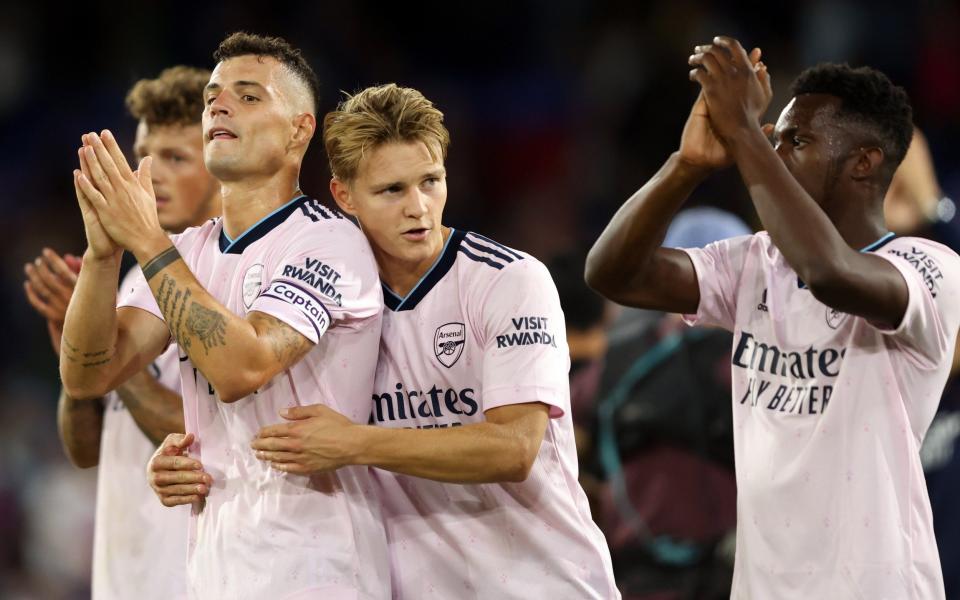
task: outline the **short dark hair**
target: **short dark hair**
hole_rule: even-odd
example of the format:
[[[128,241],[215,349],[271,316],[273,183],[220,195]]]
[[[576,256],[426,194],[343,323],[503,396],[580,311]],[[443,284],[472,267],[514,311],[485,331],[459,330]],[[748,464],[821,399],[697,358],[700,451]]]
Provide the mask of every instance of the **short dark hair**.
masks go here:
[[[804,70],[791,85],[791,93],[794,97],[804,94],[829,94],[842,100],[839,116],[859,122],[875,135],[890,165],[890,176],[903,159],[911,142],[913,133],[912,110],[908,96],[902,87],[894,85],[886,75],[875,69],[868,67],[853,68],[846,64],[823,63]]]
[[[218,63],[228,59],[240,56],[253,55],[260,57],[270,57],[275,59],[293,72],[309,88],[314,114],[318,108],[320,85],[317,76],[304,57],[300,50],[290,45],[284,38],[264,36],[241,31],[232,34],[222,41],[213,55],[214,60]]]
[[[161,126],[174,125],[183,126],[199,124],[204,110],[203,91],[210,78],[210,71],[198,68],[185,66],[175,66],[166,69],[155,79],[140,79],[128,92],[125,102],[130,113],[135,119],[144,121],[151,126]]]

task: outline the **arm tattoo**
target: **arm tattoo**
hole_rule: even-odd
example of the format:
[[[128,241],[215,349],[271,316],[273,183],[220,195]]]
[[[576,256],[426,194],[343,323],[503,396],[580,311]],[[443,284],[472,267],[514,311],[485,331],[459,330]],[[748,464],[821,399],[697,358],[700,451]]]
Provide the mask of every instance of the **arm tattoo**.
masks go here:
[[[93,351],[85,351],[78,348],[65,338],[63,338],[63,343],[62,352],[66,359],[72,363],[80,363],[81,367],[87,368],[104,365],[112,360],[114,348],[110,348]]]
[[[226,321],[225,317],[216,311],[205,307],[191,299],[193,294],[190,289],[181,289],[173,278],[164,274],[156,294],[157,300],[171,333],[186,352],[190,349],[195,338],[201,342],[206,353],[213,347],[225,345]]]
[[[171,263],[181,258],[181,256],[173,244],[142,266],[142,271],[144,278],[148,281],[151,279],[163,269]]]
[[[195,302],[191,305],[186,324],[187,332],[196,336],[202,343],[206,353],[212,347],[225,345],[225,335],[226,321],[224,317],[217,312]]]
[[[293,363],[298,356],[302,354],[304,337],[300,334],[285,324],[278,321],[271,339],[271,343],[274,354],[278,361],[284,365],[289,365]]]
[[[258,311],[250,314],[248,319],[259,331],[263,331],[263,335],[269,338],[272,350],[277,361],[287,368],[295,363],[307,353],[313,346],[312,342],[307,338],[282,321],[270,315]]]

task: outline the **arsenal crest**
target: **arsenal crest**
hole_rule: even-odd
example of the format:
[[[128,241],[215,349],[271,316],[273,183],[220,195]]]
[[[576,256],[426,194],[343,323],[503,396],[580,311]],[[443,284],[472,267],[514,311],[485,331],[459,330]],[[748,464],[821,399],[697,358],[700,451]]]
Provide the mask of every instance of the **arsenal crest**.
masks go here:
[[[445,367],[449,368],[453,366],[462,354],[465,342],[465,325],[462,323],[448,323],[439,327],[436,331],[434,341],[434,351],[437,358]]]
[[[242,284],[242,296],[245,307],[249,310],[253,302],[258,296],[261,290],[264,269],[264,265],[260,264],[254,264],[245,273]]]
[[[847,315],[833,308],[827,307],[826,310],[826,324],[833,329],[837,329],[843,321]]]

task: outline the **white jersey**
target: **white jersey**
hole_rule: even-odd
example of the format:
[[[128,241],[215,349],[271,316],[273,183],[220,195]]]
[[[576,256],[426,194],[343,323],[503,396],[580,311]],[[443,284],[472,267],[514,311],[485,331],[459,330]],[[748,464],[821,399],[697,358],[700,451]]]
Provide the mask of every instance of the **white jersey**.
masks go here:
[[[353,223],[304,195],[282,206],[235,239],[228,238],[218,218],[172,239],[199,283],[230,311],[242,317],[253,311],[266,313],[286,323],[316,344],[304,358],[251,395],[232,403],[224,403],[186,355],[180,358],[186,429],[198,437],[189,454],[202,462],[214,481],[202,511],[191,519],[188,565],[191,598],[241,600],[323,598],[378,600],[389,596],[388,554],[378,503],[368,468],[352,467],[311,477],[282,473],[257,458],[249,445],[262,427],[282,421],[278,411],[287,407],[322,403],[358,422],[367,423],[380,334],[382,299],[375,261],[366,239]],[[142,279],[126,294],[123,304],[141,308],[163,319],[152,292]]]
[[[945,246],[917,238],[884,239],[866,249],[894,264],[908,284],[909,302],[901,324],[893,331],[877,327],[862,318],[841,313],[820,303],[801,282],[765,232],[714,243],[703,249],[687,250],[697,271],[701,297],[697,315],[687,315],[688,322],[722,327],[734,332],[732,359],[734,436],[738,493],[737,550],[732,599],[804,599],[937,600],[945,594],[927,493],[919,457],[920,445],[936,410],[947,377],[960,320],[960,258]]]
[[[472,233],[453,230],[434,266],[411,292],[401,299],[385,287],[386,309],[374,395],[373,422],[384,427],[444,428],[483,423],[485,411],[512,404],[540,402],[549,406],[551,418],[529,478],[524,482],[469,485],[448,484],[377,470],[392,561],[393,597],[406,600],[540,598],[553,599],[618,598],[605,538],[591,519],[587,499],[578,482],[578,468],[569,403],[568,377],[569,359],[563,318],[556,289],[545,267],[538,260]]]
[[[94,542],[92,589],[92,600],[178,600],[186,597],[186,550],[189,507],[166,508],[159,501],[146,479],[146,465],[157,448],[141,431],[117,393],[112,391],[104,399],[104,410],[99,457]],[[172,345],[148,368],[160,384],[180,394],[180,378],[176,346]],[[138,276],[141,269],[135,266],[126,276],[121,288]]]

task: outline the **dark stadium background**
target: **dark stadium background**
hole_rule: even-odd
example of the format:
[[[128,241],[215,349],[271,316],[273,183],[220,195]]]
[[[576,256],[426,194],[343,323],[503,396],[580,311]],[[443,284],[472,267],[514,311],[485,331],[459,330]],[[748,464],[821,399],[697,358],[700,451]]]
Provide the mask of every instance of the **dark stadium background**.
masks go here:
[[[56,435],[57,369],[43,323],[22,298],[23,265],[44,247],[80,254],[85,244],[70,177],[81,133],[110,127],[129,149],[135,124],[124,112],[123,98],[131,83],[176,63],[212,67],[211,53],[226,34],[236,30],[281,35],[303,50],[321,78],[323,109],[332,109],[343,91],[393,81],[420,89],[445,112],[451,135],[447,224],[477,231],[545,259],[591,243],[618,205],[652,174],[675,147],[696,88],[687,79],[686,60],[693,45],[725,32],[762,49],[775,83],[775,111],[784,104],[787,85],[801,68],[825,59],[878,66],[911,92],[918,125],[927,133],[945,194],[960,194],[960,60],[960,9],[955,1],[853,2],[820,0],[792,3],[726,3],[691,0],[605,2],[543,0],[536,2],[451,3],[279,2],[130,3],[108,2],[7,4],[0,22],[0,274],[0,598],[81,598],[87,596],[94,473],[76,471],[64,460]],[[724,206],[756,226],[756,218],[735,171],[716,177],[698,191],[691,203]],[[321,147],[316,142],[304,165],[302,184],[307,193],[326,200],[328,174]]]

